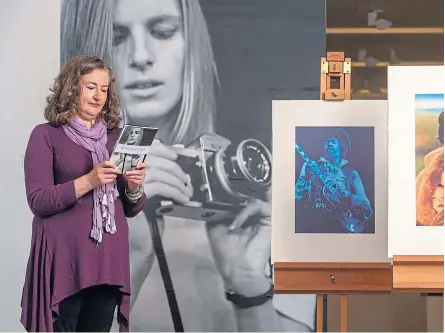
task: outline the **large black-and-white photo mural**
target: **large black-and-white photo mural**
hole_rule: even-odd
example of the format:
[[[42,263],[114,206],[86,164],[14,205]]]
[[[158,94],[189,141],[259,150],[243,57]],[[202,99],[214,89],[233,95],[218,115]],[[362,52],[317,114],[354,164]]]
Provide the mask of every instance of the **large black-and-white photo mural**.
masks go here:
[[[111,65],[116,77],[124,122],[134,125],[159,127],[159,131],[146,159],[147,169],[145,191],[149,200],[143,212],[128,221],[130,237],[131,285],[131,331],[274,331],[305,332],[315,330],[315,295],[275,295],[265,303],[245,308],[234,305],[233,294],[251,297],[270,293],[272,286],[270,260],[271,207],[270,202],[271,174],[271,112],[273,99],[319,99],[319,60],[325,53],[325,0],[61,0],[61,64],[74,55],[97,55]]]

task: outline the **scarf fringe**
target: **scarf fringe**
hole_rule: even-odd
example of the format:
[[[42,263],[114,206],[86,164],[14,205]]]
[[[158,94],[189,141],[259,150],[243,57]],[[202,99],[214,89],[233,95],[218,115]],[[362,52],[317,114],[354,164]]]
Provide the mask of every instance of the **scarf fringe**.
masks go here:
[[[91,231],[90,235],[97,243],[101,243],[103,238],[103,231],[104,231],[110,234],[116,234],[117,230],[115,222],[114,209],[114,204],[109,203],[114,203],[118,195],[117,187],[116,189],[115,185],[113,188],[103,193],[103,194],[99,203],[100,207],[102,225],[94,225]]]

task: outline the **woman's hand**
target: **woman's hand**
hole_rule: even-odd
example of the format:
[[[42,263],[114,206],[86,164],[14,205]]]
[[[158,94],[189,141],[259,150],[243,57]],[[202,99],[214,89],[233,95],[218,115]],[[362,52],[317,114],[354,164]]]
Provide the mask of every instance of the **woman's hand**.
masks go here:
[[[175,201],[180,204],[188,203],[193,194],[193,189],[190,182],[190,178],[181,168],[176,162],[178,155],[175,149],[158,142],[154,142],[150,148],[149,153],[146,158],[147,170],[144,185],[146,195],[148,199],[158,196]]]
[[[139,163],[134,170],[127,171],[124,175],[125,180],[127,181],[127,185],[130,190],[134,190],[138,188],[143,182],[146,176],[146,164],[144,163]]]
[[[228,221],[214,222],[207,222],[207,230],[211,246],[215,261],[225,283],[226,288],[245,296],[257,296],[267,291],[270,287],[270,283],[265,275],[265,271],[268,260],[270,256],[271,244],[271,210],[270,203],[262,201],[258,199],[254,199],[243,209],[233,222]]]
[[[112,162],[108,161],[104,161],[93,169],[91,172],[86,175],[88,182],[92,188],[96,188],[105,184],[115,181],[116,177],[121,173]]]

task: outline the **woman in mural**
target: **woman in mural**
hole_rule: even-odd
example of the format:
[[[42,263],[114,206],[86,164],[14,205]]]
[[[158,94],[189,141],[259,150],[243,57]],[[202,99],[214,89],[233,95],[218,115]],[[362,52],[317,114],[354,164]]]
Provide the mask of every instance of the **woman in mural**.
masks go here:
[[[94,0],[70,0],[63,3],[61,22],[61,62],[76,54],[96,55],[111,63],[116,75],[124,116],[133,124],[155,126],[159,128],[158,137],[161,141],[153,145],[146,159],[147,169],[145,192],[152,204],[144,212],[152,211],[159,205],[159,196],[185,205],[194,191],[186,185],[190,180],[176,161],[178,156],[174,146],[181,147],[206,132],[214,132],[216,107],[214,91],[218,78],[209,33],[199,2],[187,0],[128,0],[124,1]],[[230,291],[249,298],[268,293],[271,286],[269,277],[265,273],[270,255],[270,203],[254,198],[234,221],[209,224],[192,220],[164,217],[158,221],[185,331],[310,331],[315,311],[315,295],[275,295],[273,300],[245,309],[231,304],[226,298],[225,291]],[[172,331],[172,325],[165,293],[162,278],[155,259],[149,225],[157,221],[142,213],[129,221],[133,318],[132,331]],[[140,319],[135,320],[138,302],[144,304]]]
[[[425,167],[419,173],[416,180],[416,206],[417,226],[444,226],[444,146],[444,129],[443,125],[444,119],[444,112],[442,111],[438,118],[438,139],[441,146],[427,154],[424,159],[424,163]]]

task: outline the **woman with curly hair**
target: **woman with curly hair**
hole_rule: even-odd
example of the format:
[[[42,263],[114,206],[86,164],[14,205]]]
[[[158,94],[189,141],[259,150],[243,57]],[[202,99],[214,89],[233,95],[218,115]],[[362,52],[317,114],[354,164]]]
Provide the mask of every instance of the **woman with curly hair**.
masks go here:
[[[120,307],[117,315],[121,331],[128,331],[130,282],[128,227],[126,217],[133,217],[141,211],[146,201],[142,185],[145,177],[146,164],[140,163],[135,170],[123,174],[108,160],[119,134],[120,116],[113,73],[100,58],[89,56],[76,56],[68,60],[55,80],[52,92],[48,97],[44,115],[48,122],[35,127],[30,136],[25,156],[25,184],[28,203],[33,215],[32,240],[21,304],[22,308],[21,321],[27,331],[37,332],[110,331],[116,306]]]

